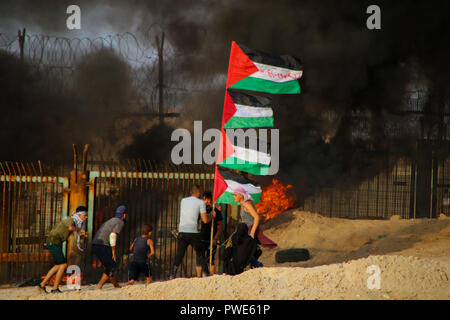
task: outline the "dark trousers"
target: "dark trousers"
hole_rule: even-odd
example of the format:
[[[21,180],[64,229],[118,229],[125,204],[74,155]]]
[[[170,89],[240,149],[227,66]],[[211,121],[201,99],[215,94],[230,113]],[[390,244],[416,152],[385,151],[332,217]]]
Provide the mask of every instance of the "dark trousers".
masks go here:
[[[116,262],[113,260],[112,251],[111,247],[109,246],[97,244],[93,244],[92,247],[92,252],[98,257],[104,268],[104,273],[109,276],[111,276],[116,267]]]
[[[194,249],[196,253],[196,266],[203,266],[204,262],[204,248],[201,239],[200,234],[194,233],[178,233],[178,246],[177,253],[175,257],[174,264],[177,268],[180,265],[185,253],[188,246],[191,245]]]
[[[202,270],[207,273],[211,272],[210,271],[209,269],[210,253],[210,239],[203,238],[202,241],[203,250],[204,254],[204,262],[202,266]],[[215,255],[217,250],[215,249],[218,247],[214,246],[213,246],[211,263],[212,261],[212,266],[215,266]]]
[[[140,274],[143,273],[146,278],[151,277],[152,277],[151,269],[149,265],[146,261],[131,261],[129,268],[129,280],[133,280],[137,281],[138,279]]]

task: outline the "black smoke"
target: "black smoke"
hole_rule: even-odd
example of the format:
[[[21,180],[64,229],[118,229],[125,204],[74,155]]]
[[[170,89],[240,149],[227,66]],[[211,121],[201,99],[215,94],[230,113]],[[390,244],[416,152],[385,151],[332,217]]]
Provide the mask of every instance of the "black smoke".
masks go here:
[[[300,189],[310,190],[339,182],[355,183],[360,179],[375,174],[401,156],[417,157],[417,141],[424,132],[438,137],[446,125],[440,116],[448,103],[448,86],[450,74],[448,40],[450,3],[446,1],[325,1],[299,0],[258,1],[258,0],[217,2],[172,0],[160,1],[108,2],[108,12],[116,12],[103,20],[106,26],[124,25],[124,15],[138,27],[137,33],[151,46],[156,33],[164,31],[171,54],[166,57],[166,74],[165,93],[169,94],[182,84],[184,88],[173,105],[183,115],[172,126],[185,128],[195,120],[204,120],[203,129],[220,126],[230,45],[233,40],[250,47],[274,54],[291,54],[301,58],[304,64],[304,75],[301,81],[302,95],[276,97],[275,124],[280,129],[281,149],[280,175],[288,182]],[[152,141],[171,143],[168,129],[165,137],[151,129],[147,133],[139,131],[130,147],[124,148],[123,156],[147,156]],[[424,106],[426,113],[421,124],[416,119],[403,113],[408,93],[418,89],[426,91]],[[381,30],[368,30],[366,26],[367,6],[377,4],[381,9]],[[20,11],[19,18],[32,23],[33,12],[24,10],[23,2],[9,3],[14,12]],[[47,17],[56,13],[46,1],[39,12],[44,11]],[[36,20],[45,30],[51,30],[52,25]],[[105,3],[101,1],[92,6],[100,12]],[[82,3],[82,10],[90,5]],[[58,114],[52,118],[57,124]]]
[[[1,160],[29,160],[60,161],[72,159],[72,144],[81,145],[87,144],[106,159],[118,152],[126,143],[123,139],[135,133],[136,123],[120,116],[137,97],[132,82],[130,66],[108,49],[102,49],[88,54],[80,58],[73,71],[65,76],[50,74],[11,54],[0,51],[0,109],[2,113],[0,120],[0,137],[1,143],[0,156]],[[61,86],[60,82],[67,80],[67,85]]]
[[[275,122],[280,131],[280,174],[286,181],[309,191],[338,182],[353,184],[390,166],[400,157],[418,157],[417,144],[423,130],[442,138],[436,131],[445,131],[445,125],[442,111],[448,103],[450,74],[448,34],[450,25],[447,15],[450,5],[447,1],[376,1],[381,8],[382,30],[368,30],[366,25],[368,1],[297,1],[286,0],[273,2],[249,1],[233,1],[214,11],[214,17],[206,26],[199,20],[198,30],[207,29],[207,35],[198,40],[202,33],[193,33],[194,43],[201,42],[195,56],[190,56],[187,70],[192,76],[193,81],[200,81],[212,75],[226,73],[231,40],[274,54],[294,54],[304,61],[304,76],[301,80],[302,92],[301,96],[281,96],[276,98]],[[425,115],[422,122],[404,112],[409,98],[409,91],[422,90],[426,92],[423,102]],[[210,107],[211,113],[223,103],[223,92],[208,98],[217,101]],[[192,40],[188,37],[178,38],[182,33],[173,33],[179,46]],[[202,97],[198,101],[202,106]]]

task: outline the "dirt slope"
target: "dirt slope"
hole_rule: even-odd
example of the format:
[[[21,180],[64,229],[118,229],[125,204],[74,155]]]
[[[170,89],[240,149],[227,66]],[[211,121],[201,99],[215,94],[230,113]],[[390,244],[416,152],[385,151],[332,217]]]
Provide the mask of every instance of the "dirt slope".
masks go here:
[[[395,216],[388,221],[376,220],[353,220],[330,218],[307,212],[292,210],[281,215],[263,225],[266,235],[278,243],[281,249],[292,248],[308,248],[312,256],[310,260],[305,262],[277,264],[274,259],[276,250],[264,250],[261,260],[265,264],[264,268],[249,270],[238,276],[217,275],[205,278],[183,279],[152,283],[148,286],[141,284],[115,289],[109,284],[102,290],[96,290],[94,286],[84,286],[80,292],[65,291],[63,294],[47,295],[39,293],[36,288],[18,288],[0,289],[0,299],[222,299],[226,300],[249,299],[450,299],[450,219],[444,216],[434,220],[402,220]],[[367,287],[373,274],[367,270],[374,265],[380,273],[380,290]]]

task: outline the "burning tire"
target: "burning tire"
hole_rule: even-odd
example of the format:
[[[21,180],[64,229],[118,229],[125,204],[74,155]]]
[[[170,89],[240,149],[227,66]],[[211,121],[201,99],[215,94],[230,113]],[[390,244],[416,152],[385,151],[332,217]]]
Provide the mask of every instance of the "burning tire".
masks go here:
[[[297,248],[293,249],[289,249],[277,251],[275,255],[275,259],[277,263],[292,262],[305,261],[310,259],[310,255],[308,250],[303,248]]]

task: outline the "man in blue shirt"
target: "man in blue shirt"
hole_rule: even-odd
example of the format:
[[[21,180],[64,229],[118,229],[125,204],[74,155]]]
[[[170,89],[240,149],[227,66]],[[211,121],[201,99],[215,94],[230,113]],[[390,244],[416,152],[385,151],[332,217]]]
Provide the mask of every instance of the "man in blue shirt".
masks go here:
[[[191,196],[181,200],[180,209],[180,219],[178,231],[178,248],[172,268],[170,276],[170,279],[176,278],[178,268],[185,254],[187,248],[190,244],[194,249],[196,253],[196,267],[197,277],[201,277],[202,273],[202,266],[204,263],[204,252],[198,225],[199,217],[203,223],[211,222],[215,216],[214,210],[211,214],[207,214],[205,202],[200,199],[201,193],[201,188],[196,184],[191,190]]]

